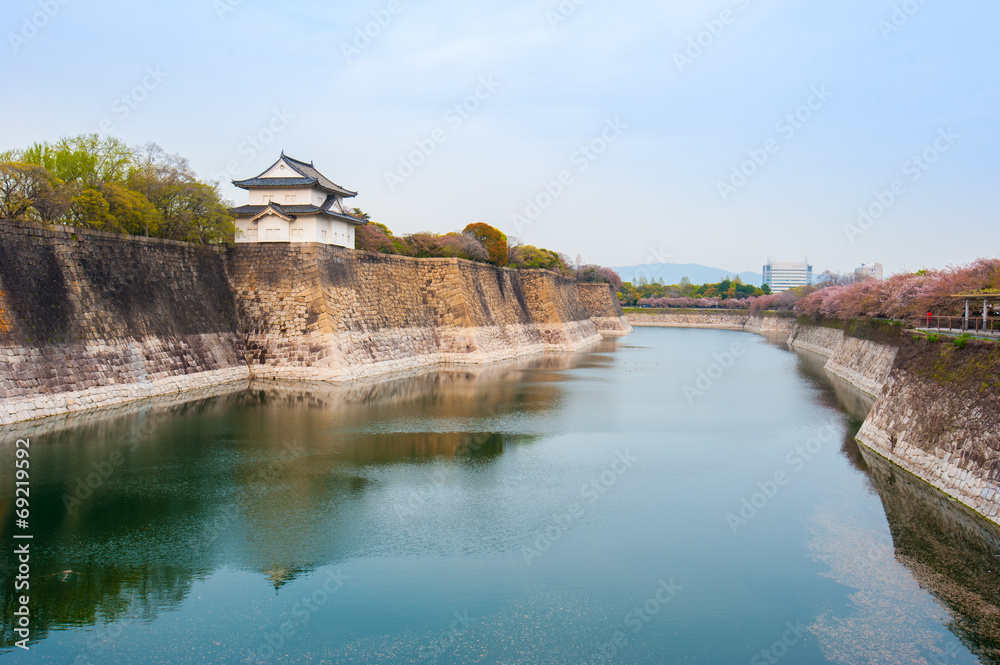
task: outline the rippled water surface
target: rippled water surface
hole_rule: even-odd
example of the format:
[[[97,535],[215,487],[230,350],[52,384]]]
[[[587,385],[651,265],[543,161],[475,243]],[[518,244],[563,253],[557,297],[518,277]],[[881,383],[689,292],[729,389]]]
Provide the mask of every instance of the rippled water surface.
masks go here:
[[[445,369],[389,381],[342,386],[262,383],[226,389],[184,404],[180,398],[3,428],[0,505],[3,516],[3,661],[51,663],[953,663],[1000,662],[1000,540],[995,529],[878,458],[859,450],[852,439],[872,399],[823,375],[823,358],[797,354],[755,335],[713,330],[638,329],[632,336],[580,354],[550,355],[503,365]],[[32,473],[31,651],[12,648],[13,440],[30,436]]]

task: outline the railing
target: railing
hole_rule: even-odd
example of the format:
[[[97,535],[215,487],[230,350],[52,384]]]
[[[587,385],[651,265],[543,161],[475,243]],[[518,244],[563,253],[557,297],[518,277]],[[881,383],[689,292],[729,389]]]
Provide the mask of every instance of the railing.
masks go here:
[[[995,333],[1000,332],[1000,317],[989,317],[984,321],[982,316],[967,318],[963,316],[925,316],[916,321],[917,327],[940,330],[954,330],[961,331]]]

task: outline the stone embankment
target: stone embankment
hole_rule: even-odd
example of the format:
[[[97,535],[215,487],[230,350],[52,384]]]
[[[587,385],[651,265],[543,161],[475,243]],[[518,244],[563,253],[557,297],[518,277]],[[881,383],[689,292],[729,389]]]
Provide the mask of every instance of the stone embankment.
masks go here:
[[[747,310],[709,310],[687,309],[658,310],[631,309],[627,317],[632,326],[641,327],[666,327],[703,328],[737,330],[743,330],[748,321],[749,317]]]
[[[238,343],[236,305],[222,261],[214,250],[189,244],[70,229],[65,227],[45,228],[0,222],[0,424],[74,411],[247,378],[249,373]]]
[[[955,345],[951,339],[940,341],[881,322],[857,322],[843,327],[803,324],[791,317],[747,317],[741,329],[751,332],[788,334],[788,345],[826,357],[824,369],[874,397],[875,402],[856,438],[866,447],[987,518],[1000,525],[1000,343],[974,340]],[[629,314],[632,325],[737,329],[738,314],[715,312],[668,312]]]
[[[409,259],[312,244],[241,245],[225,249],[66,227],[0,223],[0,425],[262,376],[298,380],[348,380],[442,363],[484,363],[551,350],[574,350],[632,330],[608,285],[578,284],[545,270],[516,271],[455,259]]]
[[[858,439],[871,449],[1000,525],[1000,345],[994,342],[970,341],[961,349],[949,340],[935,342],[922,335],[906,335],[901,339],[895,361],[880,396],[858,434]]]
[[[608,336],[627,334],[630,329],[608,285],[581,285],[546,270],[514,271],[456,259],[413,259],[314,244],[260,244],[239,246],[227,252],[227,265],[246,330],[247,356],[255,377],[325,380],[355,379],[445,362],[486,363],[539,352],[576,350]]]

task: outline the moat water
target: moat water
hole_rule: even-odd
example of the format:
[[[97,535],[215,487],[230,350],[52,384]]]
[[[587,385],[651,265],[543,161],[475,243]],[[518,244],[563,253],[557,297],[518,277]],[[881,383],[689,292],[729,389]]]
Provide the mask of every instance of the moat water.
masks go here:
[[[183,403],[176,397],[112,410],[0,428],[3,637],[0,661],[15,663],[959,663],[1000,663],[1000,534],[989,524],[860,448],[852,440],[872,399],[825,375],[820,359],[749,334],[711,330],[637,329],[633,335],[586,352],[544,356],[496,366],[441,369],[405,378],[343,386],[259,383]],[[14,647],[15,543],[14,440],[27,436],[31,443],[30,591],[30,651]]]

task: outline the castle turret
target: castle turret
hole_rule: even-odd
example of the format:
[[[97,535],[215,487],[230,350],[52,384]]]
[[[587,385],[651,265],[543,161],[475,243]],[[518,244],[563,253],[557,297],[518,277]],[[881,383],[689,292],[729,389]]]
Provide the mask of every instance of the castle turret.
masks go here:
[[[236,186],[249,192],[249,204],[230,209],[237,221],[236,243],[269,242],[314,242],[355,248],[355,228],[368,222],[351,215],[344,201],[357,195],[328,179],[311,164],[294,159],[282,153],[278,161],[256,177],[232,182]]]

